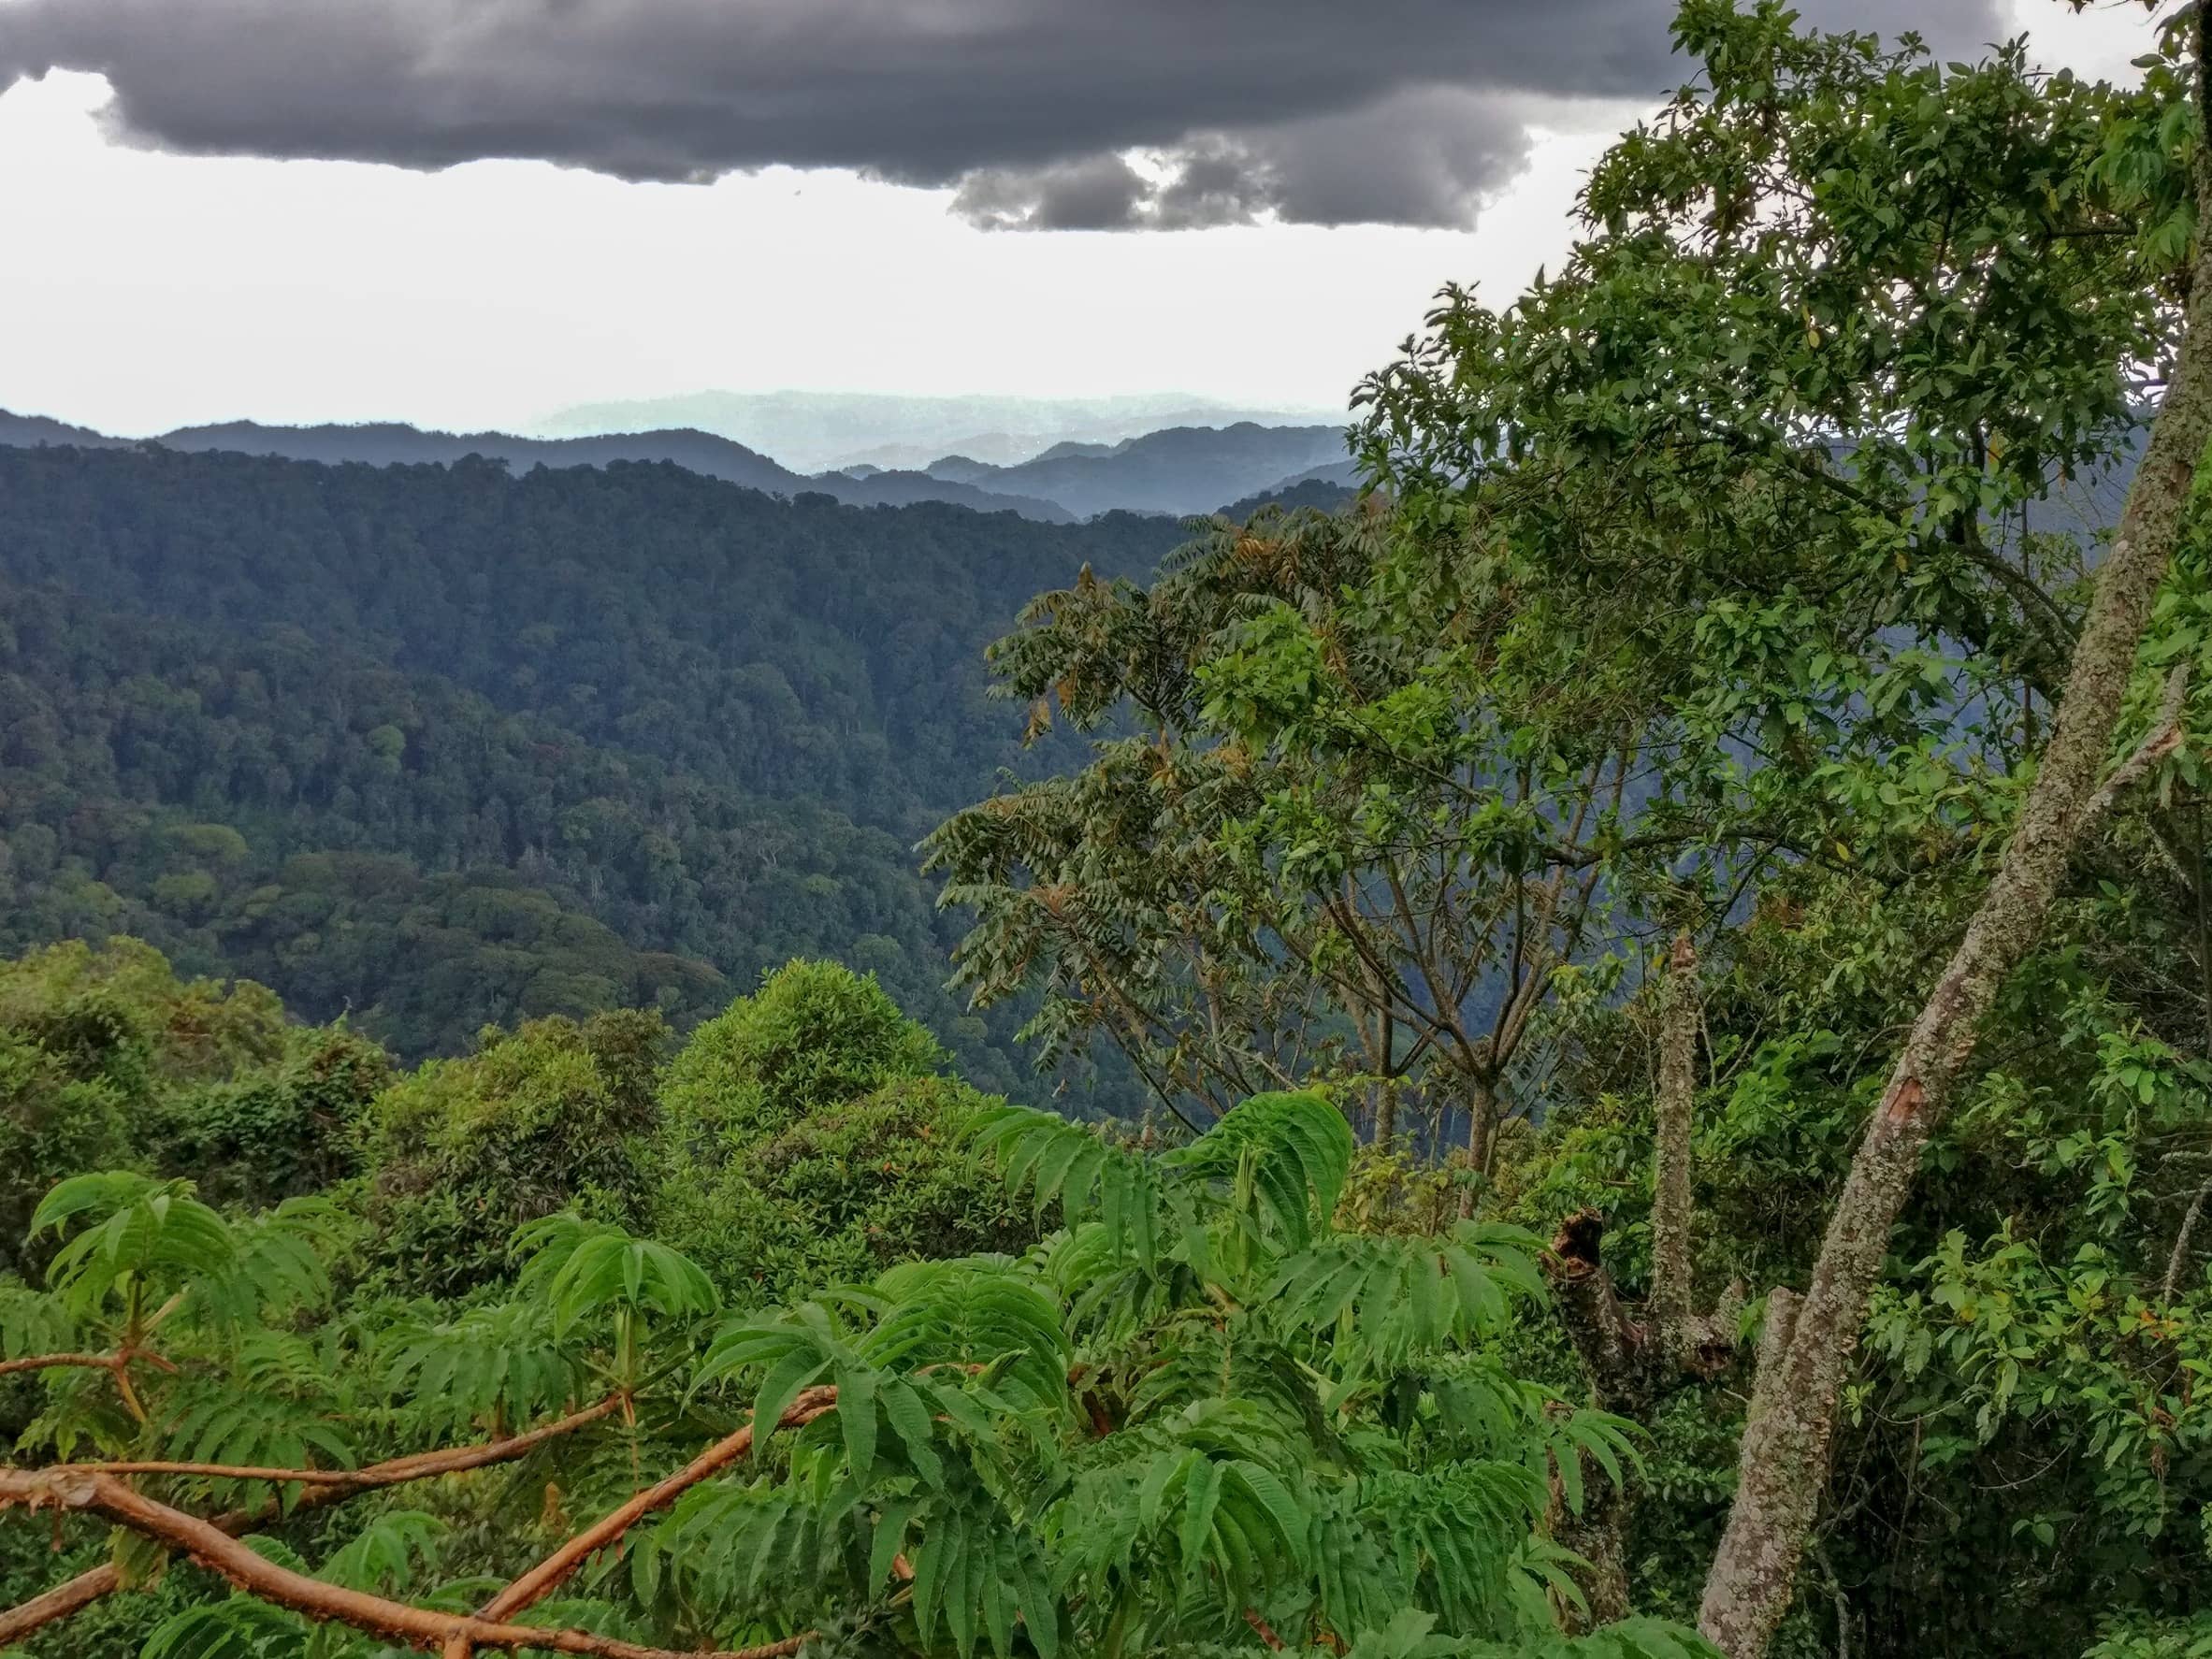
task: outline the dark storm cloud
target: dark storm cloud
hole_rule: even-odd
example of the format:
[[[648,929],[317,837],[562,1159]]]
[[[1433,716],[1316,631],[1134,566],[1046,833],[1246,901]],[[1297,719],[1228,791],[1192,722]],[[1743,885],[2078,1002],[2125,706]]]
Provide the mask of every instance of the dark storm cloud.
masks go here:
[[[691,180],[767,166],[841,166],[901,182],[957,188],[956,209],[981,225],[1023,228],[1176,228],[1277,216],[1296,222],[1463,224],[1526,155],[1526,109],[1539,97],[1653,94],[1684,76],[1667,50],[1667,0],[0,0],[0,86],[55,68],[102,72],[115,88],[114,128],[126,140],[181,151],[354,159],[428,168],[493,157],[539,158],[636,180]],[[1885,30],[1916,26],[1967,50],[1999,34],[1989,0],[1810,0],[1814,20]]]

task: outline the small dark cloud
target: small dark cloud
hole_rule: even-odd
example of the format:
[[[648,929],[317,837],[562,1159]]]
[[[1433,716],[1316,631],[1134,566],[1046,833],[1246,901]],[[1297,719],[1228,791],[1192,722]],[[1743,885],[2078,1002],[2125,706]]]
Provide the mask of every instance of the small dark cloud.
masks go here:
[[[1131,228],[1145,223],[1153,209],[1155,190],[1121,154],[1107,152],[1076,161],[1026,169],[979,168],[963,177],[954,200],[954,211],[979,226],[991,229],[1111,230]]]
[[[692,180],[771,166],[846,167],[898,182],[956,188],[955,211],[997,228],[1181,228],[1277,216],[1293,222],[1465,224],[1527,155],[1526,112],[1539,98],[1653,95],[1684,78],[1668,50],[1669,0],[0,0],[0,87],[58,68],[103,73],[116,93],[111,125],[123,140],[185,152],[354,159],[429,169],[484,158],[538,158],[635,180]],[[1949,50],[1970,50],[2001,33],[1988,0],[1807,0],[1812,21],[1887,31],[1919,26]]]

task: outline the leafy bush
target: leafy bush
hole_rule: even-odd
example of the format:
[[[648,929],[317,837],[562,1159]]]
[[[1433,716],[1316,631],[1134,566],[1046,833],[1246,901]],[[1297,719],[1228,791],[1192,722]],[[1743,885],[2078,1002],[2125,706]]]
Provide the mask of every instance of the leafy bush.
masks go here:
[[[722,1015],[699,1026],[672,1064],[663,1095],[670,1134],[693,1160],[711,1160],[717,1151],[780,1129],[819,1107],[857,1098],[889,1078],[930,1076],[945,1059],[932,1036],[906,1017],[875,980],[831,961],[794,961],[765,977],[758,993],[736,1000]]]
[[[486,1284],[505,1274],[509,1235],[525,1223],[577,1205],[609,1222],[635,1221],[647,1195],[647,1139],[658,1117],[654,1090],[667,1028],[655,1012],[622,1011],[576,1021],[559,1017],[528,1023],[513,1032],[486,1031],[477,1054],[426,1063],[376,1098],[365,1129],[366,1210],[377,1232],[366,1264],[373,1281],[398,1289],[453,1294]]]
[[[759,991],[701,1027],[672,1063],[664,1081],[651,1211],[655,1231],[696,1258],[733,1299],[755,1305],[843,1278],[865,1280],[899,1260],[1021,1248],[1036,1230],[996,1185],[977,1171],[961,1144],[970,1123],[990,1103],[964,1085],[934,1075],[945,1058],[927,1032],[904,1014],[874,980],[834,963],[796,961],[766,978]]]

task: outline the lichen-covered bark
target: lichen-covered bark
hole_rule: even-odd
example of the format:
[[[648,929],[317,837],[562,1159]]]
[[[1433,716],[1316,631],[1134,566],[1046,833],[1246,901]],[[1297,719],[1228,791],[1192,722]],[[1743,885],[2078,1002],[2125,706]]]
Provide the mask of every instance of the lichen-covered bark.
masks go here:
[[[2100,806],[2099,786],[2133,662],[2179,536],[2195,472],[2212,424],[2212,234],[2201,242],[2177,364],[2091,600],[2050,737],[1997,874],[1910,1031],[1850,1169],[1790,1333],[1760,1368],[1740,1454],[1739,1490],[1705,1589],[1699,1626],[1732,1659],[1760,1659],[1792,1599],[1797,1574],[1828,1479],[1841,1394],[1894,1223],[1909,1194],[1923,1148],[1944,1115],[1974,1047],[1977,1025],[2002,980],[2036,944],[2071,857]]]
[[[1586,1611],[1569,1607],[1560,1609],[1569,1634],[1583,1634],[1626,1619],[1631,1611],[1626,1567],[1626,1532],[1633,1501],[1626,1488],[1611,1484],[1588,1455],[1580,1453],[1584,1500],[1579,1514],[1566,1503],[1563,1487],[1554,1476],[1547,1529],[1554,1541],[1583,1558],[1589,1567],[1577,1576],[1587,1603]]]
[[[1563,1324],[1589,1377],[1594,1403],[1602,1409],[1639,1421],[1648,1419],[1662,1382],[1663,1351],[1646,1324],[1631,1317],[1618,1296],[1602,1260],[1603,1219],[1594,1212],[1584,1211],[1567,1218],[1545,1258]],[[1569,1506],[1555,1474],[1547,1525],[1552,1537],[1589,1564],[1578,1578],[1589,1604],[1588,1619],[1569,1618],[1570,1628],[1588,1629],[1620,1619],[1628,1613],[1625,1536],[1634,1508],[1630,1493],[1609,1482],[1584,1458],[1583,1466],[1584,1503],[1579,1515]]]
[[[1661,996],[1659,1066],[1655,1111],[1654,1195],[1650,1219],[1653,1259],[1650,1306],[1661,1343],[1678,1363],[1687,1362],[1693,1346],[1690,1233],[1691,1200],[1690,1162],[1695,1058],[1700,1014],[1695,949],[1686,930],[1675,940]]]

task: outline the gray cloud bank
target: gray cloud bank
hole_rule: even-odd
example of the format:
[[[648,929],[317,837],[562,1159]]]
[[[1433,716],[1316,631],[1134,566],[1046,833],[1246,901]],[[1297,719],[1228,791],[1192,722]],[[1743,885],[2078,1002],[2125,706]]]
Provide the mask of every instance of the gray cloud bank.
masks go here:
[[[184,152],[354,159],[428,169],[484,158],[537,158],[634,180],[691,180],[774,165],[846,167],[899,183],[955,188],[955,211],[985,227],[1050,229],[1183,228],[1255,220],[1463,226],[1525,160],[1529,107],[1545,97],[1651,95],[1681,80],[1684,66],[1667,52],[1670,0],[0,0],[0,87],[58,68],[103,73],[115,90],[114,126],[123,140]],[[2000,34],[1990,0],[1805,0],[1813,21],[1884,31],[1918,27],[1947,48],[1970,50]]]

